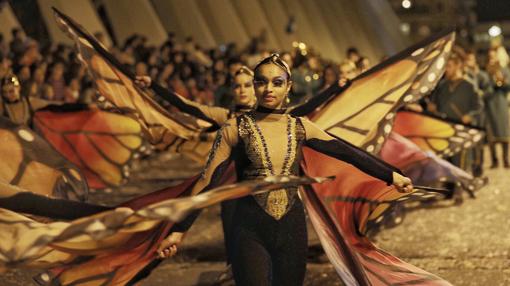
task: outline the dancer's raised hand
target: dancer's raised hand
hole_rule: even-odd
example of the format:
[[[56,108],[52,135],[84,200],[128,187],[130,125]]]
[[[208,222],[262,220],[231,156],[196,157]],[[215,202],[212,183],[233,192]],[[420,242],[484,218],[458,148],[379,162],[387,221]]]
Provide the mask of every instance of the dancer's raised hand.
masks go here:
[[[142,88],[146,88],[150,86],[152,81],[150,77],[148,76],[136,76],[134,81],[138,86]]]
[[[413,189],[413,187],[411,179],[400,174],[396,172],[393,172],[393,184],[397,189],[400,192],[408,193],[412,191]]]
[[[158,247],[157,252],[156,252],[158,257],[163,259],[166,258],[174,256],[177,252],[178,245],[179,245],[182,240],[184,233],[178,232],[173,232],[162,241]]]

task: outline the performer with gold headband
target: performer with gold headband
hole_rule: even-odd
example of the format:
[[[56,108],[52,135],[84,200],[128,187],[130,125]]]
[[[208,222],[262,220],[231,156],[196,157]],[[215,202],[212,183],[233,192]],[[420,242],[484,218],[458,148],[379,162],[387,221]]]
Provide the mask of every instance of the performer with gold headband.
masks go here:
[[[203,105],[187,99],[171,91],[169,91],[158,85],[152,85],[152,81],[150,77],[146,76],[138,76],[136,83],[142,87],[152,87],[157,94],[169,94],[174,100],[172,103],[174,107],[178,108],[183,112],[193,115],[202,114],[218,126],[223,125],[228,119],[249,111],[255,107],[256,103],[256,99],[253,87],[253,71],[246,66],[242,66],[234,75],[232,88],[234,96],[235,105],[233,109]],[[221,216],[223,225],[224,239],[226,247],[230,240],[229,231],[235,208],[235,200],[221,202]],[[217,132],[202,132],[200,136],[200,140],[205,141],[213,141]],[[160,261],[155,261],[142,272],[141,276],[145,276],[149,274],[150,270],[157,266]],[[224,273],[229,277],[231,275],[230,266]],[[230,256],[227,252],[227,266],[231,261]],[[207,145],[208,149],[211,146]]]
[[[412,188],[411,181],[399,173],[398,169],[393,168],[364,152],[326,133],[304,118],[289,115],[284,108],[285,101],[292,84],[290,71],[286,63],[275,54],[259,62],[255,69],[254,87],[258,102],[256,110],[241,115],[226,122],[218,133],[205,169],[202,176],[193,187],[191,194],[195,195],[212,187],[223,175],[228,165],[233,161],[236,166],[236,173],[239,181],[279,174],[299,174],[299,166],[301,158],[301,148],[305,145],[315,150],[354,165],[363,171],[389,184],[393,184],[401,191],[410,192]],[[297,188],[287,188],[249,197],[237,201],[232,229],[233,239],[228,251],[233,254],[232,263],[235,281],[239,285],[299,285],[303,283],[306,268],[307,236],[306,224],[303,205],[297,196]],[[177,247],[176,238],[182,237],[184,231],[188,230],[197,215],[178,225],[168,239],[161,243],[160,257],[168,257],[176,253]]]
[[[220,107],[214,107],[203,105],[187,99],[158,85],[153,85],[150,77],[146,76],[138,76],[136,82],[142,87],[150,87],[158,94],[167,94],[169,98],[175,99],[171,103],[181,111],[200,118],[201,114],[207,118],[209,122],[214,122],[217,126],[221,126],[229,119],[250,111],[255,108],[257,100],[255,96],[253,85],[253,71],[246,66],[242,66],[234,75],[232,89],[234,96],[235,108],[230,110]],[[314,110],[333,96],[338,94],[348,87],[350,82],[346,80],[343,80],[331,85],[316,96],[304,104],[294,107],[289,113],[303,116]],[[232,248],[228,246],[230,241],[231,225],[236,204],[234,200],[222,202],[221,214],[223,226],[225,246],[227,250]],[[217,132],[202,132],[200,140],[213,140]],[[232,255],[227,252],[227,264],[230,264]],[[230,268],[224,273],[229,276]],[[224,278],[222,274],[220,279]]]
[[[33,111],[29,101],[26,97],[22,96],[20,92],[20,83],[15,75],[8,75],[2,79],[0,84],[1,86],[1,100],[2,98],[1,111],[2,115],[10,119],[14,124],[20,124],[31,125],[31,120]]]
[[[49,105],[62,104],[57,102],[49,101],[40,98],[23,96],[21,92],[21,87],[18,78],[13,74],[8,74],[0,80],[1,94],[0,114],[5,117],[9,118],[12,122],[19,125],[23,124],[28,126],[32,126],[32,118],[35,111],[43,108]]]
[[[136,83],[141,87],[148,87],[153,89],[158,94],[164,94],[169,96],[165,97],[171,100],[172,107],[174,107],[185,113],[189,114],[213,123],[218,126],[220,126],[230,118],[235,116],[238,114],[251,110],[256,104],[256,100],[253,89],[253,71],[243,65],[239,70],[235,72],[232,89],[234,93],[234,100],[235,104],[233,109],[229,109],[220,107],[204,105],[187,99],[171,90],[168,90],[161,86],[153,83],[153,82],[149,76],[136,76]],[[203,137],[202,140],[207,139],[207,137]]]

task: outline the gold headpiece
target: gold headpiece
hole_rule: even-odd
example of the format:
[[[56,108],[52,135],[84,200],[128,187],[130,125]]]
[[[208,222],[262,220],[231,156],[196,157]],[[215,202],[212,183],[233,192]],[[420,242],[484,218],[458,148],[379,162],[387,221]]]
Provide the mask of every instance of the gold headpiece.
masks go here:
[[[12,84],[15,86],[20,86],[20,84],[18,78],[13,74],[9,74],[7,75],[1,79],[0,84],[0,86],[9,85],[7,84]]]
[[[248,67],[243,65],[244,66],[242,66],[235,72],[235,76],[242,74],[246,74],[253,77],[254,76],[254,72],[249,68]]]
[[[272,63],[283,69],[290,79],[291,75],[291,73],[290,69],[288,65],[277,53],[274,53],[268,57],[264,59],[260,62],[258,63],[254,70],[257,70],[260,66],[271,62]]]

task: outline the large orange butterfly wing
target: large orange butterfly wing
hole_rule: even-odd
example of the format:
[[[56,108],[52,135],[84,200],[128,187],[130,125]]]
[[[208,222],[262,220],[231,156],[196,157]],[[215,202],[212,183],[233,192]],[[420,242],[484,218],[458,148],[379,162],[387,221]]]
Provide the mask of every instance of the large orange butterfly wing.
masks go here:
[[[95,83],[101,99],[134,117],[141,125],[151,143],[157,144],[165,137],[174,136],[189,139],[195,136],[204,129],[212,125],[207,122],[176,111],[171,113],[160,106],[154,99],[154,95],[150,89],[141,89],[134,82],[134,74],[126,68],[111,54],[89,33],[70,18],[54,8],[55,16],[58,25],[74,42],[79,53],[79,57],[90,73]]]
[[[309,190],[301,193],[308,213],[329,258],[339,275],[346,285],[415,285],[419,280],[421,285],[450,285],[446,281],[405,262],[375,246],[366,236],[366,232],[372,225],[380,223],[390,213],[393,206],[397,203],[411,199],[433,197],[437,195],[417,190],[408,194],[399,192],[392,186],[386,186],[385,183],[362,172],[351,165],[305,147],[303,153],[304,157],[303,168],[307,175],[336,176],[334,180],[326,183],[312,185]]]
[[[385,61],[354,79],[350,87],[346,89],[343,93],[330,101],[311,118],[317,125],[328,132],[349,142],[373,154],[377,154],[391,130],[396,111],[404,104],[416,101],[433,90],[443,73],[446,61],[451,51],[454,39],[454,32],[444,32],[409,48]]]
[[[10,185],[18,187],[22,190],[46,196],[71,199],[74,200],[85,200],[88,193],[88,188],[86,182],[79,169],[68,161],[53,148],[44,139],[27,127],[22,125],[16,125],[4,117],[0,117],[0,157],[4,159],[0,161],[0,182]]]
[[[0,246],[0,267],[61,266],[63,262],[74,262],[81,265],[59,275],[59,282],[64,285],[79,284],[79,279],[88,279],[88,283],[101,283],[110,278],[110,285],[124,285],[137,273],[129,269],[119,272],[115,270],[131,263],[139,267],[140,259],[146,263],[155,258],[155,249],[158,245],[156,241],[161,241],[172,222],[180,221],[192,212],[225,200],[234,199],[266,191],[320,182],[326,179],[289,176],[278,176],[224,185],[197,195],[172,199],[164,199],[137,209],[131,206],[137,202],[66,222],[43,223],[35,221],[23,215],[0,209],[0,216],[5,219],[0,221],[0,233],[7,233],[6,238],[18,237],[19,241],[9,239]],[[189,182],[182,188],[167,190],[166,195],[175,195],[193,185]],[[77,255],[90,257],[96,255],[97,259],[89,259],[72,261]],[[110,256],[114,251],[116,260],[111,260]],[[92,275],[98,272],[102,274]]]
[[[142,130],[139,123],[131,118],[121,114],[95,109],[90,109],[84,106],[71,105],[37,111],[34,116],[34,126],[45,138],[50,144],[69,160],[79,167],[85,175],[89,186],[93,188],[99,188],[120,186],[125,183],[129,175],[130,164],[139,154],[145,148],[143,138],[141,134]]]
[[[452,156],[463,149],[472,147],[484,138],[484,133],[481,129],[438,117],[433,115],[409,111],[399,111],[394,122],[394,131],[412,141],[423,150],[427,151],[431,151],[435,153],[439,156]]]

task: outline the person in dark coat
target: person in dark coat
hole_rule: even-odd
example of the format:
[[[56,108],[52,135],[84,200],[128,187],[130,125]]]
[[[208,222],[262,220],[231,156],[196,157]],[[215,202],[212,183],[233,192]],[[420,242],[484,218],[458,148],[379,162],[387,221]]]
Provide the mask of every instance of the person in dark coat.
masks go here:
[[[510,72],[507,67],[502,67],[498,59],[496,50],[490,49],[488,55],[487,70],[490,76],[490,81],[494,91],[488,96],[485,97],[485,108],[487,116],[487,127],[490,150],[492,162],[491,168],[497,168],[499,163],[496,151],[496,145],[501,143],[502,149],[502,160],[505,168],[510,168],[508,153],[509,147],[510,130],[509,123],[509,115],[507,94],[510,90]]]

